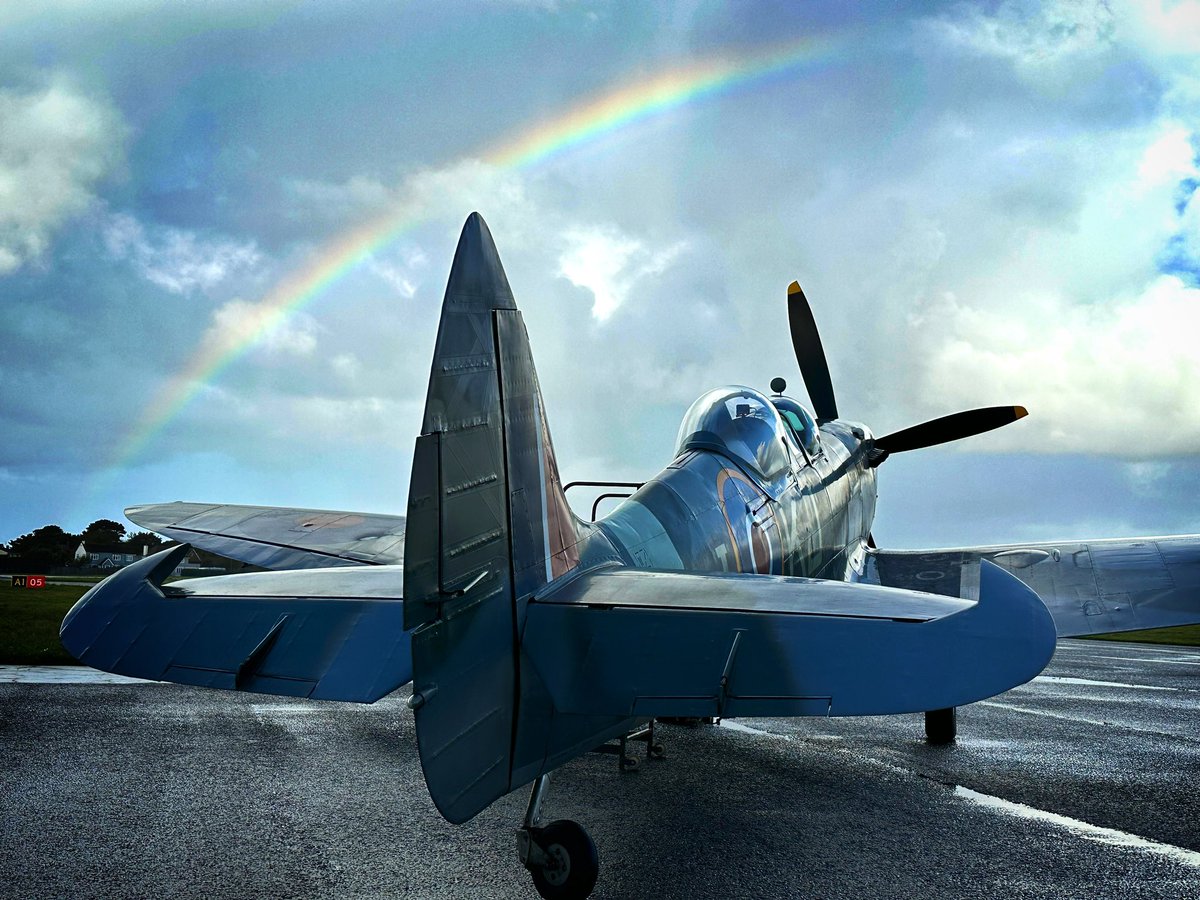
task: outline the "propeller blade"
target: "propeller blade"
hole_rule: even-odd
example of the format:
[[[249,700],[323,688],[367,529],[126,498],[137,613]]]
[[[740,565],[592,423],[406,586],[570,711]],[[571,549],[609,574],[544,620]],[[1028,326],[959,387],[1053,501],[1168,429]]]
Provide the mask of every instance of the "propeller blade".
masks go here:
[[[1002,427],[1028,415],[1027,411],[1022,405],[984,408],[960,412],[922,423],[875,439],[874,444],[875,448],[887,454],[913,450],[956,440]]]
[[[810,306],[798,282],[793,281],[788,289],[788,315],[792,341],[798,364],[818,421],[823,422],[838,418],[837,407],[828,367],[818,331]]]

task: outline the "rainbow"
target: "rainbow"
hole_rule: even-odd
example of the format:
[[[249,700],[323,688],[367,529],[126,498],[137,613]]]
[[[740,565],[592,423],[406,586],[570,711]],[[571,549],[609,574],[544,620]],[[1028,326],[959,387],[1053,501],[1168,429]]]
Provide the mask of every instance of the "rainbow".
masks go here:
[[[703,100],[831,62],[841,44],[828,39],[806,38],[766,49],[711,58],[661,72],[595,96],[569,110],[470,156],[489,164],[510,169],[524,169],[626,127]],[[282,280],[257,304],[245,325],[220,341],[207,340],[153,398],[118,447],[107,472],[124,468],[214,379],[291,315],[314,301],[332,285],[422,220],[410,208],[390,212],[343,234],[320,249],[310,263]]]

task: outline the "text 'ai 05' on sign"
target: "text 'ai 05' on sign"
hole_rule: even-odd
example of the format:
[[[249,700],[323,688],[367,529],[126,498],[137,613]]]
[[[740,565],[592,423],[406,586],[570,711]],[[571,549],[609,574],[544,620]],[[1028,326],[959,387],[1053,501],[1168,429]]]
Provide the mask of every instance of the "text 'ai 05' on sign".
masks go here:
[[[18,588],[26,588],[37,589],[44,588],[46,584],[45,576],[35,575],[13,575],[11,578],[11,587]]]

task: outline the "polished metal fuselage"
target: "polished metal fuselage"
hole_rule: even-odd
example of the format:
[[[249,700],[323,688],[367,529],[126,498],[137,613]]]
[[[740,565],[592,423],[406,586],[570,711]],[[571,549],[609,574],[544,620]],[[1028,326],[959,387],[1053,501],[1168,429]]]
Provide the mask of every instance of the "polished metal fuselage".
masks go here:
[[[767,483],[735,459],[709,450],[687,450],[596,525],[598,532],[584,543],[610,544],[624,564],[639,568],[676,569],[697,572],[742,572],[855,580],[861,573],[876,503],[876,475],[868,460],[871,436],[863,426],[838,420],[821,425],[821,452],[812,459],[790,442],[791,467],[773,483]]]

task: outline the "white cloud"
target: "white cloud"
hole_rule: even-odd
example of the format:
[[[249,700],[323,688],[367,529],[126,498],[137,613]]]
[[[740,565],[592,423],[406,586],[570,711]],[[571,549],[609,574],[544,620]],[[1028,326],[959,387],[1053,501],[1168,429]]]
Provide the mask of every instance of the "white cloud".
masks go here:
[[[1131,34],[1150,51],[1162,54],[1194,54],[1200,51],[1200,3],[1195,0],[1142,0],[1120,4],[1117,13]]]
[[[1154,460],[1143,460],[1127,463],[1124,467],[1124,473],[1127,481],[1132,488],[1143,494],[1158,494],[1164,485],[1168,483],[1175,467],[1169,462]]]
[[[951,409],[981,405],[980,397],[991,403],[1021,403],[1030,409],[1030,420],[995,433],[988,441],[995,448],[1104,453],[1132,458],[1200,453],[1200,291],[1171,276],[1160,276],[1139,295],[1101,305],[1073,304],[1061,296],[1037,293],[1015,298],[1004,308],[971,308],[946,295],[925,310],[924,323],[937,323],[937,328],[913,327],[920,369],[917,392],[948,403]]]
[[[610,226],[569,229],[563,236],[567,246],[559,257],[559,273],[573,284],[590,291],[594,297],[592,313],[597,320],[605,321],[626,301],[631,291],[642,278],[663,273],[686,247],[681,242],[654,252],[640,241]]]
[[[311,356],[317,347],[316,324],[310,316],[295,313],[285,318],[280,318],[262,305],[234,299],[215,310],[212,322],[203,340],[213,352],[220,352],[243,345],[255,335],[259,335],[257,342],[266,352],[304,357]]]
[[[284,189],[298,208],[298,212],[306,218],[317,215],[324,219],[340,220],[349,217],[360,217],[366,214],[383,212],[396,205],[399,201],[395,188],[387,186],[378,180],[362,176],[354,176],[342,182],[327,182],[309,179],[292,179],[284,183]]]
[[[348,382],[355,382],[362,369],[361,360],[355,355],[351,353],[341,353],[333,356],[330,361],[331,367],[336,375]]]
[[[418,248],[405,248],[386,258],[374,253],[367,261],[368,268],[394,288],[397,293],[406,300],[415,296],[420,279],[420,271],[428,265],[428,259],[424,252]]]
[[[1156,187],[1165,184],[1173,185],[1185,178],[1194,177],[1198,174],[1195,162],[1196,151],[1192,144],[1192,133],[1185,127],[1174,122],[1165,126],[1163,134],[1148,147],[1143,154],[1138,169],[1138,179],[1145,187]]]
[[[605,321],[629,296],[632,288],[642,279],[663,273],[687,246],[682,241],[657,250],[612,224],[596,225],[568,221],[564,213],[530,198],[520,173],[477,159],[463,159],[440,168],[413,171],[390,186],[372,179],[352,178],[340,183],[294,182],[290,192],[299,205],[295,215],[320,214],[317,209],[360,220],[375,217],[376,224],[364,230],[400,231],[415,223],[480,210],[493,226],[500,223],[504,256],[509,261],[522,251],[543,258],[548,253],[558,253],[549,270],[594,294],[594,318]],[[429,262],[423,252],[406,246],[387,256],[377,253],[368,258],[367,267],[406,299],[416,296]]]
[[[989,12],[977,7],[960,7],[955,12],[932,21],[933,30],[948,43],[978,54],[1011,60],[1018,68],[1032,71],[1057,63],[1095,54],[1111,46],[1114,34],[1114,17],[1109,4],[1100,0],[1058,0],[1054,3],[1035,0],[1008,1]]]
[[[490,214],[517,212],[526,201],[524,184],[518,173],[477,159],[463,159],[438,168],[421,169],[398,175],[393,184],[357,175],[338,183],[310,180],[288,182],[285,186],[293,204],[289,214],[294,218],[320,221],[351,222],[366,233],[379,229],[399,231],[414,223],[446,215],[448,211],[462,211],[463,217],[468,211],[486,208]]]
[[[23,263],[44,253],[55,230],[92,203],[96,184],[116,166],[122,155],[124,128],[118,115],[104,104],[85,97],[63,84],[55,84],[36,92],[0,91],[0,275],[14,270]]]
[[[1193,191],[1180,218],[1180,227],[1179,236],[1182,250],[1187,254],[1195,269],[1200,269],[1200,191]]]
[[[371,394],[357,397],[325,396],[317,395],[276,399],[271,428],[285,440],[297,434],[324,436],[335,435],[338,445],[364,445],[410,449],[411,433],[404,427],[411,419],[413,402]]]
[[[224,238],[204,239],[192,232],[171,228],[157,228],[150,232],[131,215],[117,214],[110,217],[104,232],[105,244],[111,254],[119,258],[129,259],[143,278],[173,293],[181,294],[213,288],[233,273],[256,267],[262,256],[253,242],[240,242]]]
[[[892,217],[894,254],[873,253],[883,271],[875,280],[885,292],[860,340],[868,359],[878,359],[865,394],[874,406],[865,409],[849,398],[865,396],[852,369],[844,391],[846,411],[862,415],[881,432],[960,409],[1007,403],[1026,404],[1030,419],[959,445],[963,451],[1008,450],[1097,453],[1142,459],[1200,452],[1200,290],[1184,269],[1200,266],[1200,201],[1193,198],[1181,213],[1176,204],[1196,174],[1193,134],[1176,119],[1167,117],[1113,132],[1076,132],[1060,141],[1021,148],[1016,138],[983,156],[973,170],[998,173],[983,216],[978,196],[965,203],[930,203],[926,228]],[[919,179],[890,188],[910,199],[937,192],[931,181],[966,184],[953,160],[942,160]],[[1066,186],[1061,201],[1041,206],[1033,200]],[[1002,171],[997,155],[1016,155],[1019,163]],[[840,355],[836,341],[831,344],[835,371]],[[861,221],[863,211],[849,207],[847,214]],[[1159,270],[1173,256],[1169,273]]]

